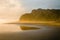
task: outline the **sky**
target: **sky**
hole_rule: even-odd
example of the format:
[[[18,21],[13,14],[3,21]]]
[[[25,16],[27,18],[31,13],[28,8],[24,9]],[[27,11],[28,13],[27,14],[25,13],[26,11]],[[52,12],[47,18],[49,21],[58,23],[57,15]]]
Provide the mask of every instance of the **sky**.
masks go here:
[[[47,8],[60,9],[60,0],[0,0],[0,21],[11,21],[18,20],[20,16],[26,12],[31,12],[33,8],[34,9],[43,8]]]
[[[60,0],[22,0],[22,2],[23,6],[28,10],[26,11],[31,11],[33,9],[44,8],[48,8],[59,9],[60,7]]]
[[[0,22],[9,21],[13,21],[18,19],[18,18],[22,13],[23,11],[24,13],[24,8],[22,7],[20,2],[17,0],[0,0]]]

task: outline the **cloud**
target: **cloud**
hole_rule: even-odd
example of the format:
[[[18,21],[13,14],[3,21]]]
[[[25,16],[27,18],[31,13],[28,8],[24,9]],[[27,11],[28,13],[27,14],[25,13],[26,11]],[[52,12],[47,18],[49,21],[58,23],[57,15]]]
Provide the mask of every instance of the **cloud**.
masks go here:
[[[19,15],[23,15],[22,14],[24,10],[24,9],[21,4],[18,0],[0,0],[0,18],[13,18],[11,19],[16,18],[18,18]]]

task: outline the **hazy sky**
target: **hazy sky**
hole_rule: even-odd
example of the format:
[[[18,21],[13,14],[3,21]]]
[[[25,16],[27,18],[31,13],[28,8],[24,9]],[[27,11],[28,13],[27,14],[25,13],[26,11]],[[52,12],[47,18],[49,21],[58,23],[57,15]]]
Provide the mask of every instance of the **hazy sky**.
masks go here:
[[[28,11],[35,8],[54,8],[57,9],[55,8],[59,9],[60,7],[60,0],[22,0],[22,3],[23,5]]]
[[[16,20],[23,11],[24,13],[24,8],[23,8],[21,3],[17,0],[0,0],[0,21],[6,20],[4,21],[8,20],[6,21],[11,20],[9,21],[13,20]]]
[[[0,0],[0,20],[7,19],[11,20],[15,20],[19,18],[19,16],[23,14],[24,12],[28,12],[32,10],[32,9],[39,8],[58,8],[59,10],[60,6],[60,0]]]

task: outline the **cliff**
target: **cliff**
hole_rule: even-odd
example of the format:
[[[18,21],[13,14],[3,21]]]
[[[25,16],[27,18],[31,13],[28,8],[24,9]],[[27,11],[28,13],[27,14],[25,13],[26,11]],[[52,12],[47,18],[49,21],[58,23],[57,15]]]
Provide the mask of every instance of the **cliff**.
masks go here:
[[[23,22],[31,22],[35,21],[33,22],[45,21],[49,21],[60,22],[60,9],[39,9],[41,8],[32,10],[32,12],[30,13],[25,13],[25,14],[21,16],[20,21]]]

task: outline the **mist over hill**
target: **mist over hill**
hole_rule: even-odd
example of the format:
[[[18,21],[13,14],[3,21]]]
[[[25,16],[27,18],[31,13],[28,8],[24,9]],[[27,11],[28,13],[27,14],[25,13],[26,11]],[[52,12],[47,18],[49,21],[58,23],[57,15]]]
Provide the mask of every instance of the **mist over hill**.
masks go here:
[[[21,22],[24,21],[33,21],[37,22],[38,21],[51,21],[60,22],[60,9],[44,9],[38,8],[40,9],[33,9],[31,13],[25,13],[25,14],[21,16],[20,20]]]

